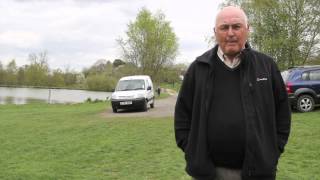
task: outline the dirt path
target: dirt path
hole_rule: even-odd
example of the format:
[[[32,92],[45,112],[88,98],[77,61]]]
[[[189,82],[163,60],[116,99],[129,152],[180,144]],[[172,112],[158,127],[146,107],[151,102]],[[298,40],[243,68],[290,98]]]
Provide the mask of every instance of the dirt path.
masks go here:
[[[120,117],[173,117],[174,113],[174,109],[177,97],[177,95],[175,92],[171,92],[169,91],[170,96],[168,98],[156,100],[155,103],[155,107],[153,108],[148,107],[148,111],[144,112],[138,111],[125,110],[121,111],[121,110],[117,113],[113,113],[111,108],[108,108],[104,113],[103,111],[102,116],[109,118]]]

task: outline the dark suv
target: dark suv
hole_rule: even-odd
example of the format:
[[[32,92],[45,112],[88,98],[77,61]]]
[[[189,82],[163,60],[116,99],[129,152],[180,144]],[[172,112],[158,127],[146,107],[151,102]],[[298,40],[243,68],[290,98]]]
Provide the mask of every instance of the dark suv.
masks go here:
[[[320,66],[305,66],[301,67],[294,67],[282,72],[282,76],[285,82],[288,95],[291,105],[299,111],[302,112],[308,112],[313,110],[315,106],[320,104]]]

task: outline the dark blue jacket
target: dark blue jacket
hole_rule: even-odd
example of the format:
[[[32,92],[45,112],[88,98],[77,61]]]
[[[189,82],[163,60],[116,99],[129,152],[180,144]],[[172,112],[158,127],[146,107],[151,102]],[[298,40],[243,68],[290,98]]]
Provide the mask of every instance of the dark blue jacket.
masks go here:
[[[242,103],[244,110],[244,115],[246,131],[246,149],[242,173],[243,180],[253,180],[257,179],[270,180],[274,180],[275,178],[278,160],[287,142],[290,130],[291,118],[291,114],[286,91],[280,72],[272,58],[256,51],[246,45],[246,49],[242,50],[240,57],[241,61],[240,67],[241,81],[240,87]],[[199,179],[206,179],[214,176],[213,171],[214,165],[209,156],[207,140],[207,125],[209,105],[212,103],[213,79],[214,70],[213,61],[218,60],[217,51],[217,46],[198,57],[191,65],[186,73],[178,97],[175,109],[174,125],[177,145],[184,151],[186,162],[186,171],[192,176]]]

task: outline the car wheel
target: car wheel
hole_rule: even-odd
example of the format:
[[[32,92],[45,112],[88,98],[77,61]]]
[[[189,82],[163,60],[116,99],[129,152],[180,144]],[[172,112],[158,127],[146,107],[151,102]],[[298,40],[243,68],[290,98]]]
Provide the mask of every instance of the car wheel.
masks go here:
[[[148,106],[147,108],[147,106],[148,104],[146,99],[143,106],[143,111],[147,111]]]
[[[117,108],[115,108],[113,107],[112,109],[114,113],[117,113]]]
[[[151,104],[150,103],[150,108],[154,108],[155,100],[154,96],[153,99],[153,100]]]
[[[298,98],[297,103],[297,110],[301,112],[309,112],[313,110],[314,108],[314,103],[315,105],[313,97],[309,95],[302,95]]]

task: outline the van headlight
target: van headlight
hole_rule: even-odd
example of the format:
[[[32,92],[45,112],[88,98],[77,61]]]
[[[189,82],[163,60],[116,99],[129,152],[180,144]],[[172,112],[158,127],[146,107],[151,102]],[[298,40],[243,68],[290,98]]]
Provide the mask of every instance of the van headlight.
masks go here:
[[[112,94],[111,99],[118,99],[117,95],[116,94]]]

